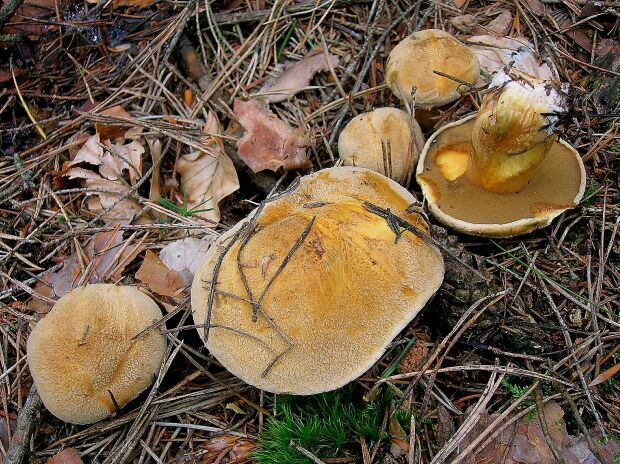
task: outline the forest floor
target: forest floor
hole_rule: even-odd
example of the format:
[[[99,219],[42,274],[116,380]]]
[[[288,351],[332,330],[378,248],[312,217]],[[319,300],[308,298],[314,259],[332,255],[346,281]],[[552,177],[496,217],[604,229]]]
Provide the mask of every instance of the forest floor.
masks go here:
[[[564,0],[324,0],[237,0],[202,2],[191,0],[27,0],[4,2],[0,19],[0,462],[211,463],[488,463],[620,463],[620,301],[619,188],[620,158],[620,3],[616,1]],[[456,234],[461,249],[474,254],[490,280],[487,299],[468,301],[452,325],[444,324],[436,312],[446,294],[440,292],[367,373],[343,389],[314,397],[275,396],[252,387],[231,375],[208,353],[194,329],[183,329],[192,322],[186,275],[169,271],[157,256],[163,247],[189,235],[208,243],[243,218],[272,192],[290,185],[297,176],[338,164],[337,135],[353,116],[381,106],[402,106],[383,82],[388,52],[411,32],[430,28],[443,29],[465,42],[472,36],[489,33],[529,39],[540,58],[557,69],[560,80],[570,85],[570,107],[560,135],[580,152],[587,171],[587,189],[582,202],[539,231],[512,239],[485,239]],[[33,385],[25,354],[28,334],[60,295],[89,281],[139,285],[164,308],[170,353],[155,390],[148,390],[110,419],[88,426],[74,426],[56,419],[29,394]],[[317,51],[331,57],[330,65],[309,76],[296,95],[268,106],[279,119],[311,136],[307,153],[312,168],[254,173],[237,157],[236,142],[243,133],[234,101],[268,96],[263,86],[281,73],[283,68]],[[441,109],[438,127],[476,111],[485,87],[464,92],[460,100]],[[110,152],[126,154],[135,164],[119,165],[120,176],[103,170],[103,140]],[[208,163],[204,126],[219,134],[221,163]],[[420,187],[412,180],[408,188],[422,202]],[[76,167],[78,150],[92,161]],[[495,291],[509,289],[488,304]],[[87,141],[95,143],[90,153],[83,150]]]

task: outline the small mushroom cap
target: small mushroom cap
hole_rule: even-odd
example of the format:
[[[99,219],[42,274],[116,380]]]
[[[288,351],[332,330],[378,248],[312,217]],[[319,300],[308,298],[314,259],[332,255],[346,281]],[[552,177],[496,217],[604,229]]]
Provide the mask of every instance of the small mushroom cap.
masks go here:
[[[472,147],[472,132],[476,115],[472,115],[459,121],[446,125],[431,136],[424,147],[417,166],[416,177],[428,202],[430,212],[444,224],[458,231],[473,235],[492,237],[510,237],[526,233],[545,226],[565,210],[575,207],[581,199],[585,190],[586,176],[582,160],[576,150],[564,141],[555,141],[549,152],[533,174],[528,183],[519,192],[507,194],[490,192],[473,185],[465,173],[467,168]]]
[[[459,88],[462,84],[446,77],[433,73],[438,71],[466,82],[475,85],[479,78],[480,71],[478,61],[474,53],[466,46],[449,34],[443,31],[434,29],[428,29],[413,33],[397,44],[391,52],[387,63],[385,77],[388,86],[397,97],[411,102],[412,89],[415,88],[415,104],[420,107],[429,108],[440,106],[453,102],[460,97]]]
[[[360,114],[351,120],[340,134],[338,142],[339,155],[346,166],[356,166],[366,168],[385,175],[402,184],[409,178],[413,171],[424,143],[422,132],[416,121],[411,119],[407,113],[399,109],[386,107],[376,109],[370,112]]]
[[[28,361],[34,382],[45,406],[55,416],[66,422],[78,424],[90,424],[105,418],[116,411],[114,400],[122,407],[142,392],[154,381],[163,360],[166,348],[166,337],[154,330],[135,340],[135,336],[163,316],[155,302],[136,288],[106,284],[94,284],[74,289],[58,300],[51,311],[35,326],[27,342]]]
[[[302,178],[297,186],[254,212],[256,230],[249,219],[240,223],[221,237],[210,249],[208,256],[196,275],[192,288],[192,306],[195,324],[205,324],[215,265],[220,264],[210,318],[211,326],[206,345],[210,352],[232,373],[246,382],[270,392],[310,395],[338,388],[358,377],[375,363],[390,342],[415,316],[439,287],[443,279],[443,259],[437,249],[408,231],[402,231],[399,240],[386,220],[364,208],[363,202],[369,200],[427,232],[427,225],[418,214],[405,212],[414,199],[409,192],[390,179],[363,168],[341,167],[323,170]],[[257,320],[252,321],[253,309],[251,301],[261,302]],[[205,339],[202,327],[198,333]]]

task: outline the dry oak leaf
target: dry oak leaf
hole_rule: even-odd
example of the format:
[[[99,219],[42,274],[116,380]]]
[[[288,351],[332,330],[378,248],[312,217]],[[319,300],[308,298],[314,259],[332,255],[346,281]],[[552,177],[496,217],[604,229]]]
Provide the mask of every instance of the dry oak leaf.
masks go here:
[[[105,281],[115,282],[120,279],[124,270],[143,249],[142,242],[135,243],[130,239],[125,241],[122,230],[116,229],[109,232],[99,232],[88,238],[81,246],[81,253],[75,251],[69,256],[63,259],[63,265],[61,269],[55,272],[46,273],[35,288],[36,292],[54,300],[63,296],[68,292],[76,287],[82,278],[82,269],[88,269],[88,277],[85,282],[90,283],[107,282]],[[29,308],[39,313],[47,313],[52,305],[49,301],[33,298],[28,303]]]
[[[301,60],[285,66],[284,71],[273,81],[266,84],[260,91],[260,93],[269,93],[264,97],[267,102],[272,103],[280,102],[288,100],[308,86],[310,82],[316,73],[322,71],[326,71],[337,66],[339,62],[339,58],[332,54],[326,54],[321,51],[316,51],[309,54]]]
[[[474,30],[474,34],[491,34],[499,36],[503,36],[509,33],[513,22],[513,17],[511,12],[507,10],[502,10],[499,15],[484,26],[477,26]]]
[[[235,115],[246,131],[243,136],[238,142],[238,155],[255,173],[267,169],[275,171],[282,166],[284,170],[303,169],[309,169],[312,165],[306,155],[306,147],[310,145],[310,139],[305,133],[303,128],[294,128],[265,108],[261,106],[259,102],[255,100],[243,101],[236,98],[233,109]]]
[[[182,277],[177,271],[169,269],[155,253],[150,250],[147,250],[145,257],[141,266],[135,275],[136,278],[148,286],[154,292],[161,295],[170,297],[175,295],[180,290],[187,286]]]
[[[94,191],[88,201],[88,209],[95,214],[103,214],[104,220],[109,223],[130,223],[143,209],[136,200],[126,196],[131,192],[131,186],[135,185],[142,170],[142,157],[145,148],[137,141],[133,141],[128,144],[115,144],[108,141],[101,143],[99,134],[95,134],[87,139],[72,161],[66,163],[63,176],[73,179],[83,179],[87,187]],[[77,166],[82,163],[98,166],[99,173]],[[129,183],[124,178],[124,171],[128,171]]]
[[[501,462],[505,464],[556,464],[556,461],[544,435],[541,424],[541,418],[538,414],[532,421],[522,418],[509,426],[482,449],[475,447],[459,464],[485,464],[497,462],[497,456],[506,457]],[[544,416],[552,442],[566,464],[605,464],[612,461],[614,455],[620,451],[620,441],[611,439],[605,445],[599,441],[600,433],[594,429],[590,434],[597,449],[593,451],[603,458],[602,463],[588,447],[587,441],[583,435],[573,436],[568,434],[563,417],[564,413],[561,407],[556,403],[551,401],[544,405]],[[460,443],[459,449],[465,449],[484,432],[500,414],[490,415],[484,410],[474,427]]]
[[[114,140],[124,137],[129,125],[116,125],[104,122],[97,122],[95,126],[97,134],[98,134],[101,140]],[[116,105],[100,112],[99,114],[103,116],[107,116],[116,118],[127,119],[131,118],[130,114],[120,105]]]
[[[213,135],[220,133],[218,121],[213,113],[209,113],[203,132],[206,138],[206,143],[210,148],[209,152],[197,151],[180,157],[177,162],[176,169],[180,173],[187,204],[187,209],[194,212],[193,215],[217,224],[220,218],[218,203],[224,198],[236,191],[240,186],[235,168],[232,162],[225,153],[221,139]]]

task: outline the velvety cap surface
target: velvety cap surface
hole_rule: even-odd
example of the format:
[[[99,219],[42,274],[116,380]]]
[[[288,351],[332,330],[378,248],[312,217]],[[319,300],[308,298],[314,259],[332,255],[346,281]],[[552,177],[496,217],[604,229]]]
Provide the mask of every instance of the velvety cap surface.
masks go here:
[[[27,349],[28,361],[35,384],[46,408],[57,417],[67,422],[79,424],[89,424],[105,418],[115,411],[113,396],[119,406],[123,406],[152,384],[162,363],[166,348],[166,337],[155,329],[134,341],[134,337],[163,316],[155,302],[136,288],[106,284],[94,284],[74,289],[59,300],[52,309],[34,328],[28,340]]]
[[[382,354],[391,340],[409,323],[439,287],[443,279],[443,260],[438,250],[409,232],[402,231],[399,239],[385,219],[367,210],[362,203],[367,200],[390,211],[426,231],[428,227],[418,215],[404,212],[414,199],[407,191],[391,180],[366,169],[343,167],[327,169],[303,178],[297,186],[267,205],[256,215],[255,230],[249,220],[239,224],[216,242],[196,275],[192,288],[192,309],[196,324],[205,324],[210,290],[216,264],[222,262],[216,280],[207,348],[232,373],[248,383],[271,392],[301,394],[313,394],[341,387],[365,372]],[[260,303],[254,322],[252,301]]]

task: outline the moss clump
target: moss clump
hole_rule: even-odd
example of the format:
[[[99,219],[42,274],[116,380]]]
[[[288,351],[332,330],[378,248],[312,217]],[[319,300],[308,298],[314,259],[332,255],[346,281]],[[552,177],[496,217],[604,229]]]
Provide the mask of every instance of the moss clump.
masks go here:
[[[362,436],[370,446],[378,440],[384,415],[389,403],[389,397],[384,395],[368,404],[356,404],[351,387],[339,390],[309,397],[278,396],[275,405],[276,415],[269,419],[263,432],[259,438],[260,449],[253,455],[257,462],[264,464],[309,464],[313,462],[289,444],[293,442],[320,458],[342,456],[351,445]]]

